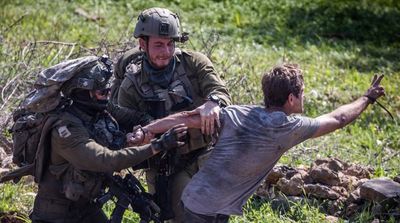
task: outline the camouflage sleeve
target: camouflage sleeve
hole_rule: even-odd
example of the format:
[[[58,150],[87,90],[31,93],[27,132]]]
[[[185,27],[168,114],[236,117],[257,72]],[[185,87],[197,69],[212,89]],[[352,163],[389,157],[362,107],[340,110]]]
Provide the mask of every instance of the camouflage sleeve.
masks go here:
[[[196,52],[189,52],[190,57],[187,61],[192,70],[196,71],[195,75],[197,76],[197,80],[199,85],[200,92],[202,97],[207,98],[210,94],[214,94],[218,96],[222,100],[221,102],[226,106],[231,105],[231,98],[223,80],[219,76],[216,71],[211,61],[204,55],[200,53]]]
[[[130,147],[117,150],[111,150],[97,143],[92,138],[91,140],[84,126],[74,123],[67,123],[63,122],[52,130],[51,147],[52,145],[52,157],[56,156],[56,155],[61,157],[78,169],[99,172],[109,172],[116,171],[136,165],[145,160],[151,157],[153,153],[150,145],[146,145],[139,147]]]

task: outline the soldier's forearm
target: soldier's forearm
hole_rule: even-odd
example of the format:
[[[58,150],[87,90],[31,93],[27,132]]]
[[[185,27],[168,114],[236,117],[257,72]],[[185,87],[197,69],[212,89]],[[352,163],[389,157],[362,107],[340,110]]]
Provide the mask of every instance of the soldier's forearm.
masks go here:
[[[174,126],[180,124],[184,124],[189,128],[195,128],[200,129],[201,127],[201,122],[200,115],[188,115],[187,112],[181,112],[166,117],[161,119],[156,120],[153,122],[145,126],[144,129],[149,131],[155,134],[165,132]]]

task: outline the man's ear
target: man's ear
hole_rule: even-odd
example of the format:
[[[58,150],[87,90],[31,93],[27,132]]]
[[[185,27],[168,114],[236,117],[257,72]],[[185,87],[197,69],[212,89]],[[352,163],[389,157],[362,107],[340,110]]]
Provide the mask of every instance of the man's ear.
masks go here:
[[[288,96],[287,102],[289,105],[293,105],[294,101],[294,97],[293,93],[290,93]]]
[[[139,38],[139,45],[140,49],[143,49],[141,50],[146,51],[147,49],[147,47],[146,40],[142,38]]]

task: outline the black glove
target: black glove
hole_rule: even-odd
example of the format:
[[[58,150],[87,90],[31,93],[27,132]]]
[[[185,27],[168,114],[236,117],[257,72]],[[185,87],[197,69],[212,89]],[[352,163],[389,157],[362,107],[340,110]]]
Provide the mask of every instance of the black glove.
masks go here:
[[[185,144],[184,140],[187,133],[187,128],[185,125],[181,124],[175,126],[163,134],[160,138],[151,140],[151,144],[154,150],[158,152],[162,151],[166,151],[175,148],[179,147]]]

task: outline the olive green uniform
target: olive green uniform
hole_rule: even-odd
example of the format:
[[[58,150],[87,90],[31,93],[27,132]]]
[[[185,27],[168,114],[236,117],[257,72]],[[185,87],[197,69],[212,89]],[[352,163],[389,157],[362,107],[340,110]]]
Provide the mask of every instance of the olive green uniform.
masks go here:
[[[138,147],[116,148],[117,146],[113,144],[116,136],[115,132],[118,132],[118,126],[107,113],[100,113],[93,117],[72,106],[66,111],[59,114],[57,122],[51,131],[51,146],[50,161],[41,181],[39,183],[39,187],[31,217],[34,222],[104,222],[107,220],[100,206],[96,205],[93,200],[99,193],[103,187],[104,174],[111,174],[116,171],[135,165],[152,156],[152,150],[150,145]],[[113,146],[115,150],[110,150]]]
[[[186,111],[194,109],[205,103],[209,95],[213,94],[219,97],[222,106],[230,105],[231,101],[230,96],[223,82],[218,75],[213,66],[211,61],[204,55],[200,53],[176,49],[175,56],[176,63],[172,80],[167,90],[169,93],[163,93],[163,88],[154,84],[150,81],[149,76],[143,68],[142,52],[137,49],[132,49],[119,59],[118,63],[114,67],[116,76],[120,76],[125,75],[118,92],[118,105],[135,111],[137,116],[136,120],[143,120],[139,124],[144,125],[156,118],[151,113],[158,109],[151,106],[147,101],[146,97],[151,96],[165,97],[166,101],[165,110],[164,116],[181,111]],[[180,197],[184,188],[191,178],[198,170],[199,164],[206,154],[210,138],[202,135],[200,130],[196,129],[189,129],[189,141],[186,148],[181,148],[176,152],[180,153],[180,158],[177,163],[179,167],[177,171],[169,178],[172,182],[171,196],[172,202],[172,207],[175,215],[174,222],[182,222],[183,210],[180,204]],[[193,101],[193,103],[172,111],[171,109],[176,101],[175,96],[170,96],[171,89],[179,95],[189,96]],[[155,181],[158,167],[153,165],[149,161],[150,167],[146,173],[150,193],[155,193]],[[131,124],[130,129],[134,126]]]

